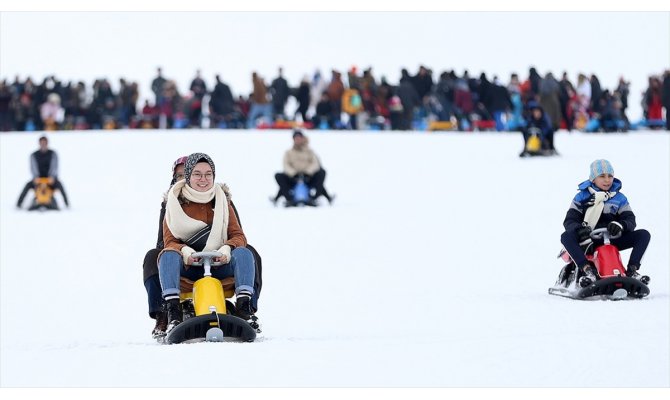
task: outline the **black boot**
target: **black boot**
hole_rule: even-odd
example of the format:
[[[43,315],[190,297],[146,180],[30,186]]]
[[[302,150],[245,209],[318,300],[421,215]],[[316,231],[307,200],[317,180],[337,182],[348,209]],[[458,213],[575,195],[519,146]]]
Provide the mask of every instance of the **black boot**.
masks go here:
[[[584,276],[581,277],[579,281],[581,287],[586,287],[596,282],[597,278],[597,272],[595,268],[589,264],[587,264],[587,265],[583,267]]]
[[[569,279],[572,273],[574,272],[575,267],[576,266],[572,263],[565,265],[560,272],[559,275],[557,283],[567,287],[569,283]]]
[[[168,333],[175,327],[183,321],[183,316],[180,301],[179,299],[172,299],[167,302],[167,313],[168,325],[166,331]]]
[[[638,273],[639,267],[640,269],[639,265],[631,264],[627,266],[626,275],[626,276],[639,280],[645,285],[649,283],[650,281],[650,277],[645,275],[641,275]]]
[[[165,337],[168,323],[168,317],[166,303],[163,303],[160,310],[155,315],[156,324],[152,332],[152,338],[159,339]]]
[[[194,306],[192,299],[187,299],[189,300],[185,300],[182,304],[182,310],[183,320],[186,320],[190,318],[195,317],[195,313]]]
[[[235,303],[236,316],[247,321],[251,319],[254,313],[251,307],[251,299],[250,294],[245,292],[241,292],[241,293],[237,295],[236,304]]]

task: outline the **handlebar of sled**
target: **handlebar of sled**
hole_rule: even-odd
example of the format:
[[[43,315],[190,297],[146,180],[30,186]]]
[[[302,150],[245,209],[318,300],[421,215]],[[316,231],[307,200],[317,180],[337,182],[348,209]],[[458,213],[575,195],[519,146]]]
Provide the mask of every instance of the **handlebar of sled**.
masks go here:
[[[215,266],[220,266],[224,264],[220,262],[212,262],[213,258],[221,257],[223,254],[217,251],[204,251],[202,252],[196,252],[191,255],[191,257],[196,258],[200,258],[201,261],[192,263],[193,266],[204,266],[204,276],[211,276],[210,267]]]
[[[616,239],[622,236],[622,232],[620,232],[616,235],[610,235],[606,227],[602,227],[604,228],[599,228],[594,230],[590,233],[590,237],[593,239],[597,239],[598,240],[603,239],[605,244],[609,244],[611,239]]]

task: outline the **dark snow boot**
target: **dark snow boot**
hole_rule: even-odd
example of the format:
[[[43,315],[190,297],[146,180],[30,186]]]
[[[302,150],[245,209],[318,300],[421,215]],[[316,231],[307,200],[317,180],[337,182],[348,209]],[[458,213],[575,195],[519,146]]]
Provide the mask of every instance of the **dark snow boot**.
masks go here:
[[[179,299],[172,299],[167,302],[167,311],[168,325],[166,331],[168,333],[175,327],[183,321],[183,316],[180,301]]]
[[[236,316],[247,321],[251,319],[254,313],[251,307],[251,295],[247,292],[240,292],[237,296],[235,307],[236,312]]]
[[[574,272],[575,266],[573,263],[571,263],[566,265],[561,269],[557,282],[557,283],[566,287],[569,285],[569,279],[572,273]]]
[[[597,278],[597,273],[596,269],[592,266],[587,264],[587,265],[583,267],[584,276],[580,277],[579,283],[581,287],[587,287],[596,282]]]
[[[633,264],[629,264],[626,271],[626,276],[639,280],[644,284],[647,285],[650,281],[650,277],[645,275],[641,275],[638,273],[639,267],[640,266]]]
[[[194,304],[193,303],[192,299],[187,299],[189,300],[185,300],[182,304],[182,310],[183,320],[186,320],[195,316]]]
[[[159,339],[165,337],[168,323],[168,317],[165,304],[164,302],[160,311],[155,314],[155,318],[156,322],[155,326],[152,332],[152,338]]]

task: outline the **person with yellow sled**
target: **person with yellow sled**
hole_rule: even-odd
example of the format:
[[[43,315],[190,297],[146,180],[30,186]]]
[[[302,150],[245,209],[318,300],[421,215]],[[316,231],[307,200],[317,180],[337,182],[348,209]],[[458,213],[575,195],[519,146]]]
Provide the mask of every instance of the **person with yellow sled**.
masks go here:
[[[550,120],[542,107],[537,102],[530,100],[527,105],[528,114],[526,118],[526,125],[522,130],[524,141],[524,149],[519,155],[520,157],[537,156],[537,155],[544,156],[559,155],[554,147],[553,141],[554,131]]]

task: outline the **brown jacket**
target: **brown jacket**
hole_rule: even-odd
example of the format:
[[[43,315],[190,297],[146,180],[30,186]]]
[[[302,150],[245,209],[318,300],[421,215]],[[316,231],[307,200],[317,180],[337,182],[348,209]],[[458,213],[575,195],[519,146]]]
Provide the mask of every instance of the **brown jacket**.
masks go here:
[[[252,80],[253,82],[253,92],[251,98],[252,102],[256,104],[265,104],[269,103],[267,96],[267,87],[264,82],[262,78],[258,76],[254,76]]]
[[[243,247],[247,245],[247,239],[238,221],[232,206],[230,199],[228,199],[228,208],[229,220],[227,232],[228,238],[224,244],[231,246],[231,250],[237,247]],[[192,218],[197,219],[211,225],[213,221],[214,211],[214,201],[204,204],[184,201],[182,208],[187,215]],[[165,246],[164,251],[171,250],[181,252],[181,249],[185,246],[184,242],[173,235],[168,226],[165,219],[163,222],[163,237]]]

